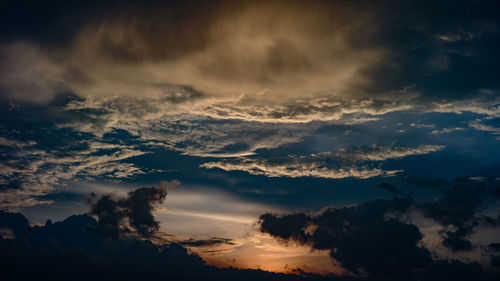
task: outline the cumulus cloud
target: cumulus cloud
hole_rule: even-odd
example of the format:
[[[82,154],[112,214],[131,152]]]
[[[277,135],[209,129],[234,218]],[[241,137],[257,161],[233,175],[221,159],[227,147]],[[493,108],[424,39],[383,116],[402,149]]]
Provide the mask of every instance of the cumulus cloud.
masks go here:
[[[150,235],[159,229],[159,222],[156,221],[152,213],[154,204],[161,203],[165,200],[167,193],[167,189],[179,184],[179,181],[163,182],[159,187],[145,187],[129,192],[126,198],[114,198],[113,194],[103,195],[99,199],[90,197],[87,202],[91,204],[90,214],[98,217],[97,226],[92,230],[99,234],[116,239],[124,232],[128,232],[132,229],[141,235],[146,236]]]
[[[113,277],[122,280],[135,280],[143,278],[183,280],[230,280],[234,278],[241,280],[308,280],[307,278],[294,275],[280,274],[257,270],[242,270],[233,268],[219,269],[215,267],[206,265],[202,259],[177,243],[161,241],[156,241],[150,237],[121,236],[113,240],[97,234],[91,230],[98,226],[99,222],[89,215],[73,215],[62,221],[56,222],[49,221],[44,225],[30,226],[27,219],[22,214],[0,211],[0,227],[13,230],[15,237],[0,236],[0,259],[3,277],[10,279],[12,277],[24,279],[63,280],[67,279],[86,280],[108,280]],[[200,243],[224,243],[229,242],[222,239],[210,239]],[[311,275],[313,277],[324,279],[319,276]]]
[[[433,219],[443,226],[453,225],[457,227],[457,231],[442,231],[442,242],[444,246],[456,251],[469,249],[474,246],[466,238],[475,231],[474,227],[481,221],[486,222],[497,218],[487,218],[479,211],[498,199],[498,180],[481,183],[459,179],[454,184],[452,188],[444,191],[444,196],[434,201],[428,201],[421,203],[415,202],[410,198],[394,198],[390,200],[371,200],[358,205],[342,207],[328,207],[317,213],[298,213],[279,215],[268,213],[261,215],[259,222],[261,231],[285,242],[293,242],[310,246],[312,249],[329,250],[332,258],[341,263],[343,267],[356,274],[366,274],[370,277],[400,279],[426,279],[443,270],[446,277],[454,268],[470,275],[465,280],[470,277],[487,279],[493,272],[487,273],[488,265],[483,264],[484,269],[477,263],[469,260],[465,263],[455,260],[457,256],[452,256],[449,260],[437,258],[433,248],[427,248],[423,243],[421,229],[412,223],[412,213],[416,210]],[[483,254],[495,260],[495,254],[485,252]],[[473,267],[480,269],[475,276],[470,270]]]
[[[371,201],[358,206],[339,208],[329,208],[316,215],[310,215],[299,213],[290,215],[278,216],[271,214],[265,214],[260,217],[260,230],[278,238],[307,244],[316,249],[330,249],[330,256],[340,262],[347,269],[356,273],[365,272],[375,276],[391,276],[395,279],[399,276],[408,276],[412,271],[424,268],[431,260],[429,251],[417,244],[422,237],[416,226],[404,223],[394,218],[385,218],[385,214],[391,212],[404,212],[411,206],[411,201],[404,199],[396,199],[391,201],[383,200]]]

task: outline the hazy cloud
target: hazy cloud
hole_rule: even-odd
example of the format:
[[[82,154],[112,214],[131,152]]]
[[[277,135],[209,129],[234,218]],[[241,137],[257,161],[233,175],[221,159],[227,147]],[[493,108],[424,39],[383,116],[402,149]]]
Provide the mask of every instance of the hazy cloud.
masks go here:
[[[364,179],[379,176],[393,176],[402,170],[384,170],[372,163],[366,163],[367,161],[374,162],[378,162],[390,159],[395,159],[405,157],[412,155],[420,155],[442,150],[445,146],[431,145],[423,145],[416,148],[390,147],[373,145],[366,147],[351,147],[346,149],[342,148],[335,152],[324,152],[302,156],[290,155],[285,158],[268,159],[250,158],[240,158],[223,160],[218,162],[210,162],[202,164],[201,167],[210,169],[217,168],[228,171],[244,171],[254,175],[262,175],[270,177],[311,177],[337,179],[353,177]]]

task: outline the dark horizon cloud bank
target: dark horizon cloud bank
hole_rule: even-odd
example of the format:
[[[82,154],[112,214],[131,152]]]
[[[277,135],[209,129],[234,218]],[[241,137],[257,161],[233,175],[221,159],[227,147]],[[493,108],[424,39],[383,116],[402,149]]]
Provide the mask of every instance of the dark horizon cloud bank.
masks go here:
[[[11,232],[2,232],[4,246],[19,259],[10,263],[20,267],[24,255],[34,255],[34,260],[47,254],[56,260],[67,254],[77,259],[67,272],[76,271],[84,255],[54,249],[47,241],[48,252],[31,243],[63,228],[77,227],[83,236],[93,237],[110,247],[98,253],[78,244],[91,256],[87,265],[100,267],[112,249],[126,247],[125,256],[132,255],[135,242],[147,268],[164,251],[160,243],[175,243],[188,268],[193,259],[208,265],[196,265],[200,272],[223,272],[210,266],[292,273],[302,277],[276,275],[253,271],[227,270],[227,276],[260,276],[254,278],[321,278],[314,274],[349,279],[406,279],[422,280],[485,277],[497,275],[499,234],[498,183],[500,176],[500,55],[499,1],[298,1],[194,1],[7,1],[0,3],[0,210],[21,213],[33,224],[44,224],[46,220],[61,221],[50,226],[30,226],[14,215],[31,242],[21,247]],[[69,216],[83,213],[87,215],[63,222]],[[155,277],[157,269],[152,269],[146,279]],[[108,265],[116,270],[114,257]],[[90,224],[84,235],[82,225]],[[184,251],[199,255],[194,259]]]
[[[364,275],[382,279],[420,280],[427,278],[435,278],[435,274],[449,278],[455,273],[457,280],[477,280],[492,278],[498,274],[495,251],[496,243],[478,244],[473,245],[469,240],[475,229],[482,227],[495,228],[499,227],[498,205],[500,186],[498,181],[475,182],[457,178],[451,189],[443,191],[443,196],[436,200],[419,203],[415,203],[411,197],[372,200],[358,205],[341,207],[329,207],[316,214],[296,213],[278,216],[270,213],[262,214],[259,220],[260,230],[283,241],[309,245],[312,249],[330,250],[330,256],[348,270],[355,274]],[[476,261],[463,262],[453,256],[443,257],[437,248],[433,249],[423,241],[424,235],[414,221],[417,214],[440,224],[444,229],[439,231],[442,246],[454,252],[479,250],[481,256],[489,258],[483,266],[487,272],[482,271],[480,264]],[[483,211],[491,206],[495,207],[497,213],[492,217],[484,215]]]
[[[230,239],[213,237],[209,239],[170,242],[173,237],[160,234],[152,212],[166,196],[166,184],[156,187],[143,187],[130,192],[124,199],[109,194],[87,201],[91,205],[88,214],[74,215],[54,224],[50,219],[43,225],[31,226],[22,214],[0,211],[2,274],[9,278],[33,276],[39,278],[70,278],[78,271],[82,280],[93,276],[99,280],[106,278],[157,278],[161,276],[185,280],[197,279],[204,275],[208,280],[235,278],[241,279],[262,278],[266,280],[298,280],[306,279],[321,280],[434,280],[438,276],[452,277],[456,280],[495,280],[498,276],[498,242],[472,245],[469,240],[480,227],[495,228],[500,227],[500,217],[485,216],[484,211],[493,205],[497,211],[500,197],[500,185],[498,181],[473,181],[465,179],[456,179],[451,188],[443,190],[443,196],[436,200],[418,203],[411,197],[372,200],[358,205],[326,208],[315,214],[297,213],[279,216],[269,213],[261,215],[258,224],[260,230],[286,243],[290,242],[309,245],[313,249],[330,251],[331,263],[337,263],[349,273],[350,277],[329,276],[323,277],[306,273],[299,269],[291,272],[297,275],[274,274],[254,270],[218,269],[207,265],[195,254],[183,247],[201,247],[222,244],[235,245]],[[472,252],[476,248],[487,261],[464,260],[445,256],[422,239],[429,234],[420,232],[425,228],[416,225],[413,217],[417,212],[445,228],[440,231],[442,245],[454,251]],[[125,216],[129,216],[127,227],[123,224]],[[447,231],[452,225],[457,231]]]
[[[140,239],[142,235],[149,238],[153,231],[145,233],[143,229],[144,223],[156,225],[150,221],[150,204],[165,195],[163,187],[140,188],[134,191],[122,202],[110,200],[110,195],[103,196],[93,203],[89,213],[97,216],[98,220],[87,214],[73,215],[62,221],[53,223],[50,219],[43,225],[30,226],[23,214],[0,211],[0,226],[3,231],[0,240],[1,256],[0,269],[5,280],[21,280],[34,278],[42,280],[67,280],[68,278],[78,280],[109,280],[109,278],[124,280],[167,278],[177,280],[198,280],[202,278],[209,280],[290,280],[303,280],[307,278],[294,275],[278,274],[255,270],[221,269],[206,265],[198,256],[191,254],[181,244],[171,243],[154,244],[149,240]],[[137,232],[118,227],[117,203],[127,204],[127,202],[134,202],[129,210],[130,222]],[[182,243],[192,245],[226,243],[228,241],[212,239],[212,240],[195,241],[191,240]],[[309,275],[313,280],[326,280],[325,276]],[[142,210],[149,216],[137,215],[137,209]],[[111,236],[110,227],[114,230]],[[138,225],[138,217],[142,218]]]

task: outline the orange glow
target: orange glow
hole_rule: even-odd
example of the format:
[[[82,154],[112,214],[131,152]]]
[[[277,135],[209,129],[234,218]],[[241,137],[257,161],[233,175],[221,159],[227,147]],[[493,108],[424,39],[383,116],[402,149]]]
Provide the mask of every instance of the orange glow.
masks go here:
[[[232,267],[244,269],[258,269],[275,272],[284,273],[298,273],[298,271],[328,275],[344,275],[345,271],[329,257],[328,251],[311,251],[310,247],[292,244],[287,244],[277,241],[269,235],[260,233],[254,231],[246,237],[234,240],[234,245],[222,245],[202,247],[191,247],[190,250],[197,254],[205,260],[207,264],[219,267]]]

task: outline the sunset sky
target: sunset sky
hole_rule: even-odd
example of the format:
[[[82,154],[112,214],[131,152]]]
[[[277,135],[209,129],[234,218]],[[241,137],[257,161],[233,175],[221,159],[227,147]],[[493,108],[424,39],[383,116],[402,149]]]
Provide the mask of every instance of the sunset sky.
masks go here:
[[[0,248],[23,237],[32,252],[53,226],[70,227],[60,222],[75,214],[88,214],[87,223],[96,223],[95,237],[117,227],[105,241],[151,240],[154,245],[185,248],[189,257],[198,255],[206,265],[295,274],[303,278],[373,278],[377,280],[428,280],[460,271],[455,280],[494,280],[500,273],[500,6],[498,1],[245,1],[5,1],[0,4],[0,225]],[[23,232],[15,229],[11,213],[22,213],[30,223]],[[257,271],[236,271],[249,280]],[[78,244],[89,257],[93,262],[94,252]],[[24,260],[21,250],[8,250]],[[3,253],[2,262],[11,258]]]

